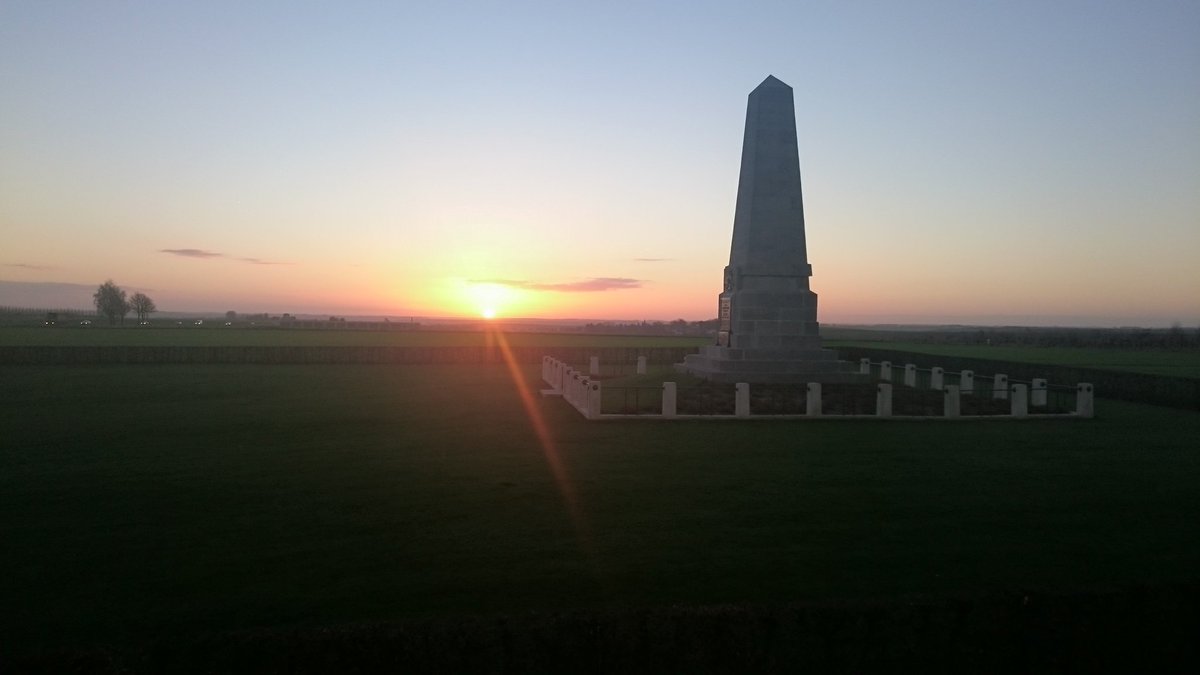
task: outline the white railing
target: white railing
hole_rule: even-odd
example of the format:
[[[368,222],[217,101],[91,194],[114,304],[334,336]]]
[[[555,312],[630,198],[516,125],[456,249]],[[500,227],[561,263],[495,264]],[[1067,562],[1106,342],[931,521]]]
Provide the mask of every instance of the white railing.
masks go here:
[[[993,408],[1002,400],[1008,401],[1007,414],[963,414],[963,397],[975,396],[975,373],[968,370],[948,374],[941,366],[922,371],[914,364],[905,364],[902,388],[918,388],[918,372],[931,373],[924,389],[942,391],[941,415],[914,415],[894,414],[894,397],[896,384],[892,381],[892,364],[888,362],[873,363],[868,359],[860,359],[859,374],[867,376],[876,375],[874,414],[831,414],[825,400],[822,383],[816,382],[806,383],[805,414],[754,415],[751,404],[751,383],[735,383],[733,414],[682,414],[678,412],[679,394],[677,383],[668,381],[662,384],[661,412],[657,414],[615,414],[602,412],[603,390],[601,383],[593,374],[599,371],[598,359],[591,357],[587,374],[556,358],[545,355],[542,364],[542,379],[550,388],[542,391],[543,395],[559,395],[587,419],[668,418],[707,418],[716,417],[769,419],[792,418],[828,418],[955,419],[1037,418],[1058,417],[1089,418],[1094,417],[1094,387],[1088,382],[1074,386],[1074,409],[1069,412],[1030,412],[1047,406],[1050,386],[1045,378],[1037,378],[1029,382],[1010,383],[1004,373],[992,376],[992,397],[980,396],[984,400],[991,399]],[[645,357],[639,357],[638,373],[645,372]],[[957,375],[958,384],[946,384],[946,377]],[[1067,387],[1057,387],[1060,394],[1069,391]]]

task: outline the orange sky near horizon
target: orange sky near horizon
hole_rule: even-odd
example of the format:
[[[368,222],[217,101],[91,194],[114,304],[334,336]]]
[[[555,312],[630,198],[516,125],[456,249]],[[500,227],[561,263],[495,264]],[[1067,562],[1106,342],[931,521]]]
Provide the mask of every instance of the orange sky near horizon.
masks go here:
[[[561,318],[634,321],[714,318],[730,246],[747,94],[770,73],[794,88],[809,259],[823,323],[921,323],[1191,326],[1200,322],[1200,133],[1200,4],[1190,3],[1003,3],[966,5],[938,0],[898,3],[639,3],[635,16],[620,7],[543,3],[348,3],[300,7],[274,0],[251,3],[157,3],[133,1],[116,11],[106,3],[0,3],[0,287],[0,305],[85,309],[103,280],[152,296],[162,311],[374,316]]]

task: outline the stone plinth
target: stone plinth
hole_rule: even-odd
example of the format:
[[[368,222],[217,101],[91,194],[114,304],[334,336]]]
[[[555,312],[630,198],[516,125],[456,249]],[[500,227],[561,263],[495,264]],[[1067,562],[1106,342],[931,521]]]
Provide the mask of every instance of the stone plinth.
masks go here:
[[[686,356],[684,364],[679,364],[679,370],[710,380],[720,382],[788,383],[865,381],[867,377],[853,372],[852,363],[837,360],[836,351],[824,349],[742,349],[709,345],[701,348],[700,353]]]

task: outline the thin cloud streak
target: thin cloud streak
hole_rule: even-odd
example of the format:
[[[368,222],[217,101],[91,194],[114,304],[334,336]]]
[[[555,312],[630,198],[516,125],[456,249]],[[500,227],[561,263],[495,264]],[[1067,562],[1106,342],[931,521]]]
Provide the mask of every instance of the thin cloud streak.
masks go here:
[[[289,262],[272,261],[262,260],[257,258],[246,257],[242,257],[237,259],[237,260],[250,263],[256,265],[289,265],[294,264]]]
[[[658,258],[642,257],[632,258],[636,262],[660,262],[673,261],[673,258]]]
[[[290,265],[294,263],[287,262],[264,260],[259,258],[249,257],[237,257],[228,255],[223,253],[191,248],[184,248],[180,249],[160,249],[160,252],[188,258],[203,259],[226,258],[255,265],[265,265],[269,266],[278,265]]]
[[[221,253],[213,252],[199,249],[189,248],[181,249],[160,249],[160,252],[185,257],[204,259],[222,257],[226,256]]]
[[[582,281],[558,283],[547,283],[507,279],[493,279],[471,280],[471,283],[484,284],[494,284],[529,290],[560,292],[597,292],[638,288],[642,287],[642,280],[627,278],[598,277]]]
[[[46,266],[23,263],[5,263],[3,266],[8,267],[20,268],[39,271],[46,271],[56,269],[56,268],[50,266]]]

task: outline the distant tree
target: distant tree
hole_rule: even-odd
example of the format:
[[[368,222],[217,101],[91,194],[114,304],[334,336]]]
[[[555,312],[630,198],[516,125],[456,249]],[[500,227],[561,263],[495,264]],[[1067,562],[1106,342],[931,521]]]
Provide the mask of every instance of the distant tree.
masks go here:
[[[157,311],[154,301],[149,297],[142,293],[138,292],[131,297],[128,304],[137,315],[139,323],[146,320],[148,315]]]
[[[126,298],[126,293],[110,279],[100,285],[93,297],[98,313],[106,317],[111,325],[116,323],[118,318],[123,322],[125,316],[131,309],[130,305]]]

